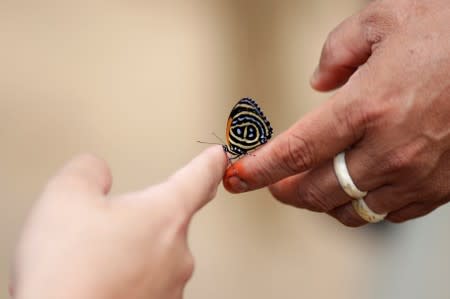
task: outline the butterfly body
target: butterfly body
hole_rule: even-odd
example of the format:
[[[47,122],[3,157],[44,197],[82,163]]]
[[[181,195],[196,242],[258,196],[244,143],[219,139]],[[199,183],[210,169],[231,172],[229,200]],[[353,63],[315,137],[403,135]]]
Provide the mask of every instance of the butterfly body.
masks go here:
[[[272,137],[273,130],[269,122],[258,105],[253,99],[247,98],[243,98],[232,108],[227,122],[226,133],[226,137],[227,145],[224,145],[224,150],[234,156],[233,160],[247,154],[261,145],[266,143]]]

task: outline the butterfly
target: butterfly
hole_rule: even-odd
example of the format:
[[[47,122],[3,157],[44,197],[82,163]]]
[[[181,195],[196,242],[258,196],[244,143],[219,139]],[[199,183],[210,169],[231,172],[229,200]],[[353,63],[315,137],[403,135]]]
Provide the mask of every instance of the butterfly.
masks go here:
[[[226,144],[222,144],[224,151],[232,155],[230,159],[237,159],[264,144],[272,137],[273,130],[269,122],[256,102],[250,98],[243,98],[235,104],[231,111],[227,121],[226,132]]]

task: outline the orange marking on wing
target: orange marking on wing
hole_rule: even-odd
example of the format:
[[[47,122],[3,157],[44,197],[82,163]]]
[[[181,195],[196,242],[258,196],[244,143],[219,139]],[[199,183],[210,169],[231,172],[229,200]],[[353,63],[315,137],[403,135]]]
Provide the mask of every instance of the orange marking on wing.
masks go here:
[[[228,118],[226,130],[226,142],[229,147],[230,145],[230,137],[229,139],[230,133],[232,120],[231,116],[230,118]]]

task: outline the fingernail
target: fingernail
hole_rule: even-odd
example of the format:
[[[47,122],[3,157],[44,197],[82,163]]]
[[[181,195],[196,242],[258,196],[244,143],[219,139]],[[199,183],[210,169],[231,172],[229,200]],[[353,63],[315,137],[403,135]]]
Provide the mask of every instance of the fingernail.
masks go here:
[[[233,193],[240,193],[244,192],[249,191],[249,187],[248,182],[242,179],[242,177],[248,177],[245,172],[243,165],[243,164],[238,161],[229,167],[226,172],[224,178],[224,187],[229,191]]]
[[[244,192],[248,190],[248,186],[246,182],[242,181],[239,177],[235,176],[233,176],[228,178],[227,179],[227,186],[229,190],[236,193],[240,193]]]

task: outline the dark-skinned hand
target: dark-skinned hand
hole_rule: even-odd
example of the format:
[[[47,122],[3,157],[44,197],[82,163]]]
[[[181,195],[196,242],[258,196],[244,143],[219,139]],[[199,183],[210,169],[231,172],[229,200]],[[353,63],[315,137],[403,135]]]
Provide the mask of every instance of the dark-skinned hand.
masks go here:
[[[358,188],[369,192],[365,199],[368,206],[376,213],[388,213],[387,221],[400,222],[425,215],[450,200],[450,2],[446,0],[380,0],[371,2],[365,9],[347,19],[330,33],[324,45],[319,65],[311,80],[312,87],[320,91],[328,91],[338,88],[327,102],[301,119],[251,156],[247,156],[232,165],[224,176],[224,184],[228,190],[235,193],[248,191],[268,186],[275,198],[284,203],[297,207],[330,214],[347,226],[360,226],[366,224],[353,209],[350,197],[344,193],[335,176],[332,161],[339,152],[346,151],[346,160],[350,175]]]

